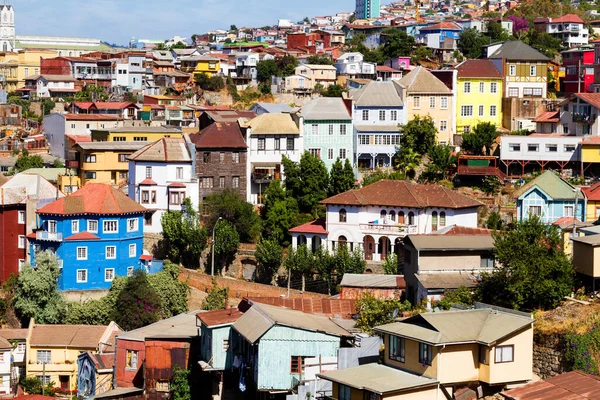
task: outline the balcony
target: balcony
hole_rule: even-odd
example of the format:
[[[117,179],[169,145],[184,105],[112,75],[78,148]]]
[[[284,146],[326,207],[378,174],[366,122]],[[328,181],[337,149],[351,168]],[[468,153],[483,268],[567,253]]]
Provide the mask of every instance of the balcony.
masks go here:
[[[61,242],[63,241],[63,233],[59,232],[58,232],[36,231],[36,240],[44,241]]]
[[[572,116],[573,122],[582,123],[593,124],[595,121],[598,115],[586,113],[573,113]]]
[[[274,174],[262,173],[252,173],[251,176],[251,180],[253,183],[260,184],[270,184],[274,178]]]
[[[418,230],[416,225],[385,224],[380,224],[371,223],[367,224],[360,224],[361,231],[370,233],[379,234],[395,234],[400,235],[417,234]]]

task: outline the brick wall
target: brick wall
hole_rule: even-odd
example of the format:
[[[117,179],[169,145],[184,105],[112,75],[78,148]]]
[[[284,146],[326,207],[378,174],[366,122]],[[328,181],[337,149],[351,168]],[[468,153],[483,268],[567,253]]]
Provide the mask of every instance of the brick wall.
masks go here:
[[[239,177],[239,184],[238,188],[234,188],[240,195],[244,199],[246,199],[246,162],[247,152],[243,151],[239,151],[239,162],[235,164],[232,160],[232,153],[231,149],[225,149],[216,151],[212,150],[208,151],[198,148],[196,154],[196,173],[199,183],[199,198],[201,202],[206,197],[214,193],[220,192],[227,188],[232,188],[232,177]],[[213,188],[202,188],[202,177],[213,177]],[[204,163],[204,152],[210,153],[209,162]],[[220,188],[220,177],[225,177],[225,188]],[[224,154],[223,162],[220,161],[220,155],[222,151]]]

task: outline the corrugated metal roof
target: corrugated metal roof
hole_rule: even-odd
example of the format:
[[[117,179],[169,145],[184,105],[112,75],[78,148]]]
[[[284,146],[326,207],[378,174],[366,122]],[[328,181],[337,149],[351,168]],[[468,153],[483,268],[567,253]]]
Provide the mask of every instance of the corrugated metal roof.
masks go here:
[[[382,395],[386,393],[399,392],[432,386],[436,386],[440,381],[423,376],[421,376],[383,365],[375,363],[367,364],[323,373],[317,375],[323,379],[339,383],[361,390],[367,390]]]
[[[198,328],[196,324],[196,316],[199,310],[195,310],[166,319],[159,321],[147,326],[118,335],[116,339],[123,339],[137,341],[143,341],[147,338],[159,337],[162,338],[184,339],[191,338],[198,336]]]
[[[450,272],[448,273],[427,273],[415,274],[415,276],[423,287],[427,289],[456,289],[462,286],[470,287],[474,287],[478,284],[477,276],[469,272]]]
[[[513,194],[514,198],[519,198],[531,189],[536,186],[553,199],[555,200],[560,199],[575,200],[576,196],[582,197],[575,189],[572,185],[567,182],[551,171],[546,171],[541,175],[524,185]]]
[[[66,196],[53,185],[41,176],[19,173],[3,184],[0,188],[0,205],[19,204],[27,198],[42,199],[56,199]]]
[[[400,275],[374,274],[351,274],[345,273],[339,286],[344,287],[374,288],[406,288],[406,284],[404,280],[404,276]]]
[[[600,377],[584,373],[580,371],[571,371],[545,380],[534,382],[524,386],[500,393],[507,399],[512,400],[575,400],[596,399],[600,399]]]
[[[133,141],[135,142],[120,141],[122,142],[116,141],[118,142],[79,142],[75,144],[84,150],[97,150],[101,151],[114,150],[131,150],[136,151],[148,144],[147,142]]]
[[[460,250],[494,250],[494,240],[490,234],[486,235],[433,235],[409,235],[408,239],[417,250],[435,250],[442,251],[447,250],[451,251]]]
[[[147,145],[134,153],[128,157],[129,160],[138,161],[171,162],[191,162],[192,160],[190,153],[186,145],[184,138],[162,138],[162,139]]]
[[[396,81],[372,81],[350,94],[357,106],[365,107],[372,106],[381,106],[400,107],[404,105],[404,104],[401,94],[402,87]]]
[[[532,47],[519,40],[515,40],[513,41],[508,41],[503,43],[495,52],[488,56],[488,59],[505,59],[509,61],[515,60],[532,61],[549,61],[549,58],[544,55]]]
[[[319,97],[302,106],[300,114],[306,121],[317,120],[351,120],[352,118],[342,98],[333,98]]]

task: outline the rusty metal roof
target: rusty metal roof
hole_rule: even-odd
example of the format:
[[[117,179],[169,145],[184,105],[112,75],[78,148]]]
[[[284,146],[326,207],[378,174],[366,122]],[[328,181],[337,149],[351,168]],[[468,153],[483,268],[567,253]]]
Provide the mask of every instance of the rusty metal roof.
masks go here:
[[[351,274],[345,273],[339,286],[344,287],[371,288],[396,289],[406,289],[406,283],[403,275],[373,274]]]
[[[512,400],[573,400],[596,399],[600,399],[600,377],[584,373],[580,371],[572,371],[548,379],[532,383],[519,388],[500,393],[507,399]]]

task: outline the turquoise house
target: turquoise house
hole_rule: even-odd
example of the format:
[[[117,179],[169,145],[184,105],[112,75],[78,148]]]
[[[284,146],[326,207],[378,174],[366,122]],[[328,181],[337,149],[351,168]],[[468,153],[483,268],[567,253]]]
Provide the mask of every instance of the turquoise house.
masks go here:
[[[546,171],[541,175],[521,187],[514,195],[517,201],[517,218],[519,221],[526,220],[531,216],[536,215],[544,222],[550,224],[563,217],[570,218],[574,217],[581,221],[585,221],[586,200],[580,189],[573,186],[551,171]]]
[[[233,343],[232,336],[232,324],[243,315],[237,308],[235,309],[229,309],[197,313],[197,324],[200,328],[201,342],[201,355],[200,353],[201,366],[204,371],[218,371],[231,370],[233,363],[233,358],[237,347],[237,343]]]
[[[293,389],[303,380],[305,358],[337,357],[339,347],[348,347],[351,334],[325,316],[313,315],[290,309],[255,303],[232,325],[239,342],[239,358],[244,368],[240,369],[248,392],[255,391],[266,395],[287,392]]]
[[[345,162],[346,158],[354,165],[353,156],[354,140],[350,101],[340,98],[329,98],[321,97],[315,99],[303,106],[300,112],[301,122],[304,128],[304,150],[319,156],[329,170],[338,158]]]

